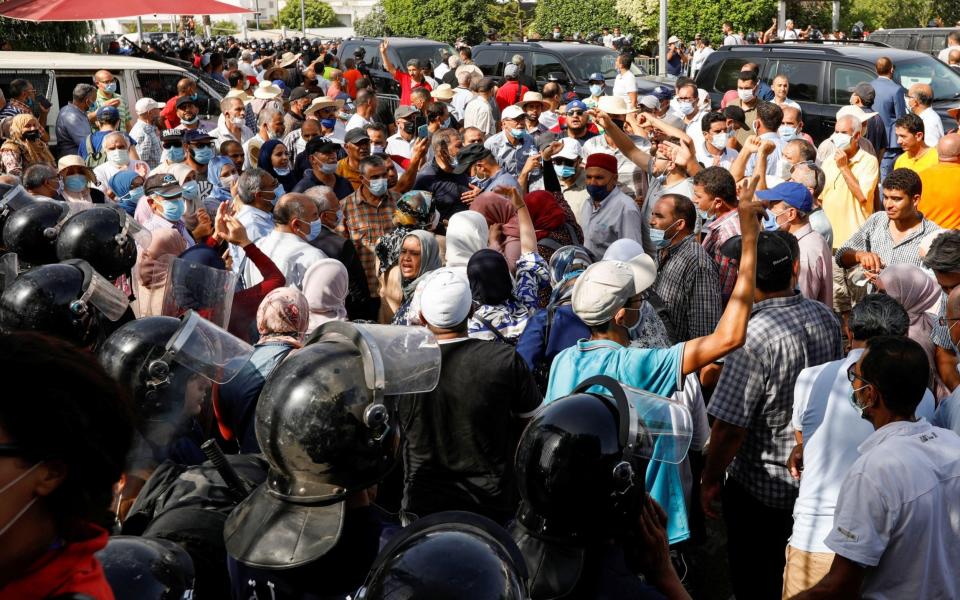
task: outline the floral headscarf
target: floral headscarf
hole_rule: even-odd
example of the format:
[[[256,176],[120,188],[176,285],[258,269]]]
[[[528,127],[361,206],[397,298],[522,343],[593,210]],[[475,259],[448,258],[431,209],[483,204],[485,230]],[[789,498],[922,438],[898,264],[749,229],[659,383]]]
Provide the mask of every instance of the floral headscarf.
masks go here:
[[[273,290],[266,295],[260,305],[257,312],[257,329],[260,335],[260,343],[267,342],[280,342],[289,344],[295,348],[300,348],[309,323],[310,308],[306,298],[298,289],[291,287],[282,287]]]
[[[32,122],[39,126],[39,123],[32,114],[19,114],[11,118],[10,125],[10,138],[3,145],[3,150],[17,150],[21,152],[23,159],[22,166],[23,170],[32,165],[43,163],[55,166],[56,162],[45,141],[38,139],[34,141],[27,141],[23,136],[26,126]]]

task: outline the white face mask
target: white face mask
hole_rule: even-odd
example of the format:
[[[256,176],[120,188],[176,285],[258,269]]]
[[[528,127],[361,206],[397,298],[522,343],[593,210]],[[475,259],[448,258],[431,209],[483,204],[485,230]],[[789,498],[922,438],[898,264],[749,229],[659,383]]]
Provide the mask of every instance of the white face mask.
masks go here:
[[[6,533],[30,508],[39,498],[35,496],[15,515],[4,525],[0,529],[0,536]],[[35,464],[5,485],[0,490],[0,495],[6,492],[26,477],[42,464],[42,461]]]
[[[738,89],[737,91],[739,99],[744,102],[751,102],[754,98],[754,91],[751,89]]]
[[[781,157],[778,161],[777,170],[776,176],[781,179],[785,180],[789,179],[791,171],[793,165],[786,159]]]
[[[130,160],[128,150],[120,148],[122,149],[107,150],[107,158],[109,162],[117,166],[127,165]]]
[[[710,142],[713,147],[718,150],[724,150],[728,141],[728,132],[721,132],[711,135]]]
[[[679,113],[685,116],[688,116],[694,112],[694,106],[692,102],[686,101],[677,101],[677,109]]]
[[[852,141],[852,137],[849,134],[836,132],[831,137],[831,138],[837,151],[844,151],[850,147]]]

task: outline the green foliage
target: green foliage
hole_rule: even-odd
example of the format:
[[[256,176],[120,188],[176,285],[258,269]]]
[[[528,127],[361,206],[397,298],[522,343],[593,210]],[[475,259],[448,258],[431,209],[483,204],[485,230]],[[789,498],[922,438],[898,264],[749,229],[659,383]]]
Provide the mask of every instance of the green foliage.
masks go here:
[[[228,35],[235,34],[239,31],[237,26],[233,21],[225,20],[213,22],[211,26],[214,35]]]
[[[334,26],[339,24],[337,17],[330,5],[320,0],[304,0],[304,5],[307,28],[316,28]],[[300,4],[299,0],[289,0],[278,16],[280,24],[289,29],[302,30]]]
[[[484,39],[484,19],[477,16],[486,16],[488,7],[494,0],[431,0],[427,2],[420,0],[383,0],[383,5],[386,15],[386,27],[393,35],[407,37],[425,37],[433,40],[452,43],[458,38],[463,38],[470,44],[478,43]]]
[[[10,42],[14,50],[29,51],[43,50],[48,51],[75,52],[87,53],[91,52],[90,37],[93,33],[92,23],[87,21],[81,22],[62,22],[34,23],[25,21],[8,19],[0,17],[0,37]]]
[[[578,32],[584,37],[600,33],[603,27],[620,26],[624,34],[637,33],[640,28],[631,19],[616,10],[616,0],[594,0],[587,2],[580,0],[540,0],[537,4],[532,28],[542,37],[547,37],[552,33],[554,25],[559,25],[565,36],[570,36]]]
[[[378,2],[368,15],[355,21],[353,27],[356,35],[370,37],[381,37],[393,35],[387,27],[387,16],[383,6],[382,2]]]
[[[497,31],[501,40],[509,41],[522,39],[525,31],[530,30],[533,19],[533,11],[527,9],[517,0],[508,0],[504,2],[494,2],[488,6],[485,29],[492,29]]]
[[[736,31],[764,31],[770,27],[772,18],[777,14],[777,0],[755,0],[748,2],[741,0],[686,0],[682,3],[676,2],[670,4],[668,16],[669,35],[676,35],[685,41],[690,41],[697,32],[707,36],[716,43],[722,42],[721,26],[724,21],[730,21]]]
[[[849,31],[851,24],[861,20],[869,31],[881,28],[918,27],[925,26],[929,20],[939,14],[944,15],[950,12],[951,6],[955,8],[956,2],[935,2],[931,0],[852,0],[845,4],[841,13],[841,24],[843,29]]]

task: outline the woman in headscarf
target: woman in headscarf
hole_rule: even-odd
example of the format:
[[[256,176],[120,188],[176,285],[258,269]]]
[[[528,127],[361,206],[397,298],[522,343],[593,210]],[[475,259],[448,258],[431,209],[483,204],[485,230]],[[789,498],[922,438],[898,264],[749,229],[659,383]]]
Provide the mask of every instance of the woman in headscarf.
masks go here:
[[[9,138],[5,140],[0,148],[0,165],[2,172],[20,177],[26,169],[36,164],[47,164],[55,167],[55,160],[46,143],[41,136],[42,128],[38,120],[31,114],[19,114],[11,118]]]
[[[421,230],[416,230],[407,234],[402,243],[399,261],[399,267],[403,292],[403,300],[392,320],[394,325],[420,325],[419,314],[419,302],[415,295],[417,287],[425,278],[427,274],[441,267],[440,254],[437,240],[433,233]]]
[[[432,206],[433,198],[431,192],[421,191],[411,191],[402,195],[397,201],[396,208],[392,218],[395,228],[381,237],[375,248],[378,265],[378,276],[380,280],[381,302],[380,322],[389,322],[404,299],[400,281],[401,277],[397,265],[403,241],[409,232],[416,230],[432,230],[433,216],[437,214]]]
[[[538,190],[529,193],[524,197],[533,222],[538,242],[538,251],[543,258],[549,262],[553,252],[563,246],[584,244],[583,233],[572,212],[562,196],[558,197],[548,191]]]
[[[664,348],[672,345],[671,325],[667,317],[667,313],[662,301],[651,288],[648,289],[640,310],[640,318],[637,324],[629,331],[631,342],[630,347],[657,348]],[[627,262],[644,254],[642,245],[631,239],[621,239],[611,243],[601,260],[615,260],[623,262]]]
[[[260,449],[256,439],[254,425],[257,401],[266,379],[281,361],[293,350],[301,347],[308,328],[310,310],[306,297],[294,287],[279,287],[266,294],[256,311],[256,326],[260,337],[248,362],[231,381],[221,386],[214,406],[221,433],[226,440],[236,440],[241,453],[259,453]]]
[[[132,216],[140,199],[144,193],[144,178],[136,172],[131,170],[117,172],[110,180],[108,184],[116,199],[117,204]]]
[[[516,264],[516,283],[511,277],[505,256],[493,249],[482,249],[472,255],[467,266],[467,273],[473,298],[478,305],[468,323],[468,336],[514,343],[523,331],[529,318],[539,307],[538,290],[549,283],[547,264],[536,251],[536,235],[528,209],[518,191],[513,188],[497,188],[510,195],[511,206],[516,214],[521,253]]]
[[[498,193],[484,192],[476,196],[469,209],[484,216],[487,222],[489,230],[489,247],[503,254],[512,273],[516,270],[516,262],[521,253],[517,212],[510,200]]]
[[[100,204],[105,203],[105,194],[99,189],[90,185],[96,185],[96,179],[92,171],[79,155],[65,155],[58,160],[57,167],[62,184],[62,197],[69,202],[89,202]]]
[[[162,315],[162,304],[169,263],[187,249],[186,241],[175,229],[160,229],[152,232],[149,246],[140,252],[133,276],[133,290],[136,299],[133,306],[135,315],[139,318]]]
[[[268,141],[261,146],[258,157],[258,167],[264,170],[277,179],[282,186],[284,191],[292,190],[298,182],[293,170],[288,150],[281,140],[276,139]]]
[[[349,290],[348,272],[346,268],[340,261],[333,259],[322,259],[311,265],[304,274],[303,283],[303,293],[308,302],[310,311],[309,324],[307,332],[311,333],[318,327],[327,321],[336,320],[347,321],[347,312],[345,303]]]
[[[489,228],[485,217],[478,212],[468,210],[455,213],[449,220],[446,231],[446,239],[445,266],[466,276],[467,265],[471,256],[480,250],[488,248],[489,240]]]
[[[937,317],[936,313],[941,296],[941,291],[935,280],[918,267],[908,264],[896,264],[884,268],[878,275],[877,288],[881,291],[889,295],[903,306],[910,318],[910,324],[907,336],[921,344],[928,357],[931,367],[931,389],[935,397],[939,400],[949,395],[950,391],[940,378],[935,365],[935,348],[930,335]]]
[[[216,215],[219,205],[232,199],[231,189],[238,176],[236,166],[230,158],[225,156],[216,156],[208,163],[207,178],[212,187],[211,193],[202,202],[209,215]]]

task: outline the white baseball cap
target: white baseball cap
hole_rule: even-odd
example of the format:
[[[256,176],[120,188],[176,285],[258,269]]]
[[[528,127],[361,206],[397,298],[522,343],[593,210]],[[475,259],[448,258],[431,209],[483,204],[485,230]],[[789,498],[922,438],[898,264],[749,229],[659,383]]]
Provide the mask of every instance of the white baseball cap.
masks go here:
[[[525,113],[521,107],[517,105],[510,105],[501,110],[501,119],[510,119],[515,120],[519,117],[525,115]]]
[[[568,136],[561,139],[564,148],[553,156],[570,160],[575,160],[581,156],[581,144],[574,138]]]
[[[446,329],[454,327],[463,322],[469,314],[472,303],[472,297],[469,283],[464,277],[452,270],[446,268],[442,268],[435,271],[424,284],[420,296],[420,311],[426,321],[435,327]]]
[[[838,120],[843,117],[848,115],[856,117],[861,124],[865,122],[878,113],[871,111],[865,111],[860,106],[854,105],[846,105],[837,111],[836,116]]]
[[[138,100],[135,105],[135,111],[138,115],[146,113],[154,109],[159,109],[163,107],[163,105],[149,97],[145,97]]]
[[[617,312],[626,305],[629,300],[652,285],[656,277],[656,265],[648,255],[643,254],[629,261],[604,260],[589,266],[577,279],[572,292],[572,306],[575,313],[586,325],[598,325],[611,321]]]

